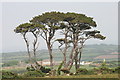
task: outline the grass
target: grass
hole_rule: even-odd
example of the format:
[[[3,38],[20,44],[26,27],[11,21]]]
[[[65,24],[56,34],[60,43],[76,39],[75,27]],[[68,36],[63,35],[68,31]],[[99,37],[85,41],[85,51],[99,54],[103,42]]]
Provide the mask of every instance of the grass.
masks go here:
[[[119,74],[104,74],[100,75],[82,75],[70,76],[62,76],[64,75],[60,76],[48,77],[40,77],[43,78],[119,78],[118,75]]]

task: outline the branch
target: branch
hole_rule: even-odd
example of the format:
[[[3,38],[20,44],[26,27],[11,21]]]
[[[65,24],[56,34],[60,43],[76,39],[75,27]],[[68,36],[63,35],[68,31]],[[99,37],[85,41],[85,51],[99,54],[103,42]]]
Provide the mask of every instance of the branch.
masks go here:
[[[46,38],[41,34],[40,34],[43,39],[46,40]]]
[[[61,52],[64,53],[61,48],[62,45],[58,47]]]
[[[50,46],[52,47],[55,41],[51,42],[51,45]]]
[[[37,50],[39,46],[39,41],[35,49]]]

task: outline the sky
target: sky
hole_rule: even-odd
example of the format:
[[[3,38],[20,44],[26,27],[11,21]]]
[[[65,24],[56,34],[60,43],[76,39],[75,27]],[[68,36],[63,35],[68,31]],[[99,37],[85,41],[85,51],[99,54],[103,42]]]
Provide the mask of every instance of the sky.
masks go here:
[[[5,2],[3,3],[2,4],[2,23],[1,22],[0,25],[2,24],[1,32],[3,32],[0,35],[2,35],[2,47],[0,50],[0,51],[5,52],[26,51],[26,47],[23,39],[21,35],[19,34],[14,33],[13,29],[14,30],[19,24],[25,23],[32,19],[32,17],[39,15],[46,12],[56,11],[65,12],[73,12],[83,14],[85,14],[90,17],[93,17],[97,24],[97,28],[96,29],[101,31],[102,35],[106,36],[107,37],[106,40],[103,41],[95,39],[92,39],[86,42],[86,44],[118,44],[118,7],[117,2]],[[46,49],[46,45],[42,38],[40,38],[39,41],[40,42],[39,49]],[[54,48],[56,48],[58,44],[56,42],[54,45]],[[32,39],[32,36],[28,35],[28,38]],[[59,36],[59,34],[56,34],[56,36]],[[32,42],[31,43],[32,45]]]

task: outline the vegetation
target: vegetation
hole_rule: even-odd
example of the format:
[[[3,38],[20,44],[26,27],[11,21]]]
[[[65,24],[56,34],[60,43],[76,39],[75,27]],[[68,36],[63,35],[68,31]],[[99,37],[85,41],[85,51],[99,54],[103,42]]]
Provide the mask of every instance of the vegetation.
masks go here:
[[[31,57],[29,49],[29,44],[27,38],[26,40],[26,35],[28,32],[32,33],[35,38],[35,40],[33,42],[33,48],[34,60],[36,64],[36,50],[38,47],[37,42],[38,44],[38,36],[40,35],[46,42],[49,54],[50,60],[50,65],[53,70],[53,58],[52,49],[54,41],[58,41],[60,44],[59,48],[63,54],[64,69],[65,68],[69,70],[72,68],[74,62],[75,62],[75,66],[76,72],[80,65],[81,55],[82,51],[85,41],[91,38],[95,38],[103,40],[107,37],[102,36],[98,30],[91,30],[92,28],[97,26],[96,22],[91,17],[87,17],[87,16],[83,14],[73,13],[67,12],[69,13],[53,12],[47,12],[35,17],[31,20],[30,19],[30,23],[28,23],[20,24],[14,31],[17,33],[21,33],[23,36],[26,43],[27,49],[27,50],[29,57],[30,63],[31,61]],[[57,30],[61,30],[64,36],[62,39],[58,39],[54,40],[53,41],[55,33]],[[69,56],[69,60],[67,63],[66,58],[66,53],[68,49],[72,44],[72,49]],[[61,49],[62,45],[65,44],[65,46],[64,50]]]
[[[14,78],[20,78],[17,73],[15,73],[7,71],[2,71],[2,77],[3,79]]]
[[[70,72],[70,76],[68,77],[67,74],[62,74],[63,76],[56,74],[54,74],[54,77],[50,77],[48,78],[118,78],[119,70],[120,72],[120,67],[113,68],[105,67],[107,68],[97,67],[99,68],[89,69],[89,70],[85,68],[82,68],[78,69],[76,73],[75,74],[71,73]],[[49,73],[50,74],[41,71],[41,70],[36,71],[38,70],[30,70],[28,71],[18,75],[19,74],[8,71],[2,71],[2,77],[3,79],[10,78],[42,78],[50,75],[51,74],[51,70]]]
[[[24,72],[23,78],[33,78],[40,77],[44,77],[46,75],[40,71],[29,71],[25,73]]]
[[[82,57],[83,56],[90,57],[90,54],[92,57],[92,52],[86,55],[82,54],[87,52],[82,51],[84,50],[85,42],[90,39],[97,39],[104,40],[106,37],[101,34],[99,30],[95,29],[97,26],[96,22],[94,21],[92,17],[89,17],[84,14],[73,13],[69,12],[65,13],[59,12],[47,12],[40,15],[33,17],[28,23],[24,23],[17,26],[14,30],[15,33],[19,33],[23,35],[22,36],[25,42],[27,50],[27,53],[29,60],[23,61],[29,64],[24,72],[17,74],[19,73],[15,73],[8,71],[3,71],[2,73],[3,78],[37,78],[49,76],[49,77],[54,76],[56,76],[61,77],[62,75],[69,76],[71,76],[70,75],[75,77],[83,75],[96,75],[101,74],[99,75],[106,74],[115,74],[119,73],[120,68],[119,67],[115,68],[110,68],[106,65],[106,61],[104,60],[101,65],[100,67],[96,68],[89,69],[85,68],[80,68],[82,67],[80,64]],[[38,50],[37,50],[39,46],[39,41],[38,41],[40,37],[44,39],[45,40],[49,55],[43,54],[41,54],[49,57],[50,65],[48,69],[47,67],[39,63],[37,58],[40,56],[37,56]],[[53,53],[53,46],[54,42],[58,42],[60,44],[58,47],[59,51],[60,49],[59,53],[62,53],[61,59],[61,62],[58,66],[54,65],[53,58],[54,58],[53,55],[54,54],[56,53]],[[29,34],[33,36],[33,41],[30,41],[34,44],[30,45],[28,37],[27,39],[27,34]],[[60,38],[54,35],[58,32],[62,34],[62,37]],[[100,49],[99,50],[99,55],[101,50],[101,52],[104,50]],[[30,49],[30,47],[31,45],[34,48]],[[102,49],[105,45],[101,45]],[[90,48],[90,52],[91,51],[94,49]],[[39,58],[40,61],[44,60],[40,58]],[[70,69],[75,69],[73,70]]]

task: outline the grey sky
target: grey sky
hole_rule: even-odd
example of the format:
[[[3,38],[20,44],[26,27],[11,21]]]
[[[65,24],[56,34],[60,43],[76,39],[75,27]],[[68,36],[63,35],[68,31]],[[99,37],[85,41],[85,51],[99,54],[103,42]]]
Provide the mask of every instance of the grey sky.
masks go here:
[[[2,3],[2,44],[3,52],[13,51],[25,51],[26,49],[26,47],[21,35],[19,34],[15,34],[13,30],[14,30],[15,27],[22,23],[28,22],[31,18],[37,15],[41,14],[45,12],[55,11],[66,12],[73,12],[85,14],[88,16],[93,17],[97,24],[98,25],[96,29],[100,30],[102,34],[106,36],[107,37],[106,40],[103,41],[95,39],[88,40],[86,44],[98,44],[102,43],[111,44],[117,44],[118,40],[118,11],[117,2],[102,2],[85,2],[87,3],[80,2],[72,3],[74,2],[68,3],[69,2],[59,3],[51,3],[53,2],[46,3],[36,2],[38,3],[33,2],[15,3],[16,2],[12,3],[8,2],[10,3]],[[40,41],[39,39],[40,43],[39,49],[45,49],[46,47],[45,43],[41,38]],[[55,47],[57,46],[57,42],[54,46]],[[55,34],[58,35],[60,34]]]

